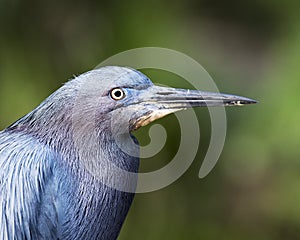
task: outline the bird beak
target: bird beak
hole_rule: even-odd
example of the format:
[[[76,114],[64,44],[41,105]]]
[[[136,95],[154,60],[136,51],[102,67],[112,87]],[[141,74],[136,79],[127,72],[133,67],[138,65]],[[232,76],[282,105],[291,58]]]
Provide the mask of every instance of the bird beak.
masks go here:
[[[140,106],[142,105],[144,110],[144,114],[135,119],[132,130],[135,130],[169,114],[177,111],[185,109],[194,107],[217,106],[241,106],[247,104],[252,104],[257,103],[257,101],[247,98],[239,96],[227,94],[184,89],[180,89],[157,86],[148,87],[141,96],[139,104]]]

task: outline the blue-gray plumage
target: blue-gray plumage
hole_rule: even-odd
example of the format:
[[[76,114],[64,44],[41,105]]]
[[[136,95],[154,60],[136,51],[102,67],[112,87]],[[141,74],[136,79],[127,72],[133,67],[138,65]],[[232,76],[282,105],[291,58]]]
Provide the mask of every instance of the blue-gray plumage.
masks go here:
[[[50,96],[31,112],[4,130],[0,134],[0,239],[116,239],[132,202],[134,193],[117,190],[107,185],[97,176],[87,169],[86,164],[91,162],[104,177],[114,180],[119,180],[119,176],[109,172],[105,175],[103,168],[105,162],[109,162],[126,171],[137,172],[139,167],[139,158],[135,155],[122,150],[112,134],[112,128],[125,132],[130,132],[168,114],[183,109],[196,106],[238,105],[256,102],[250,99],[231,95],[219,94],[190,90],[168,88],[155,86],[145,75],[133,69],[121,67],[104,67],[81,75],[68,82]],[[120,179],[122,184],[129,185],[134,189],[137,179]]]

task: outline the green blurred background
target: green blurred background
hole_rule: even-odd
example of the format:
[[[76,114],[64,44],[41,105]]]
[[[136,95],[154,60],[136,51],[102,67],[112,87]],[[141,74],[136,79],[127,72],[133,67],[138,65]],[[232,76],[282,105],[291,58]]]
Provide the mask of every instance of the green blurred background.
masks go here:
[[[206,109],[196,109],[201,129],[201,145],[197,157],[187,172],[176,182],[164,189],[152,193],[138,194],[120,235],[121,240],[134,239],[300,239],[300,161],[299,157],[300,117],[299,105],[300,77],[300,2],[295,0],[237,1],[194,0],[114,1],[90,1],[0,0],[0,24],[1,28],[0,43],[0,125],[2,129],[32,109],[64,82],[76,75],[91,69],[108,57],[121,51],[137,47],[154,46],[170,48],[180,51],[192,57],[204,66],[212,76],[221,91],[243,95],[259,100],[259,105],[237,108],[227,108],[228,129],[225,147],[216,168],[205,179],[198,179],[197,175],[210,140],[210,120]],[[175,154],[180,140],[178,123],[175,116],[169,116],[159,121],[166,126],[169,137],[166,146],[156,157],[142,160],[141,171],[149,171],[165,165]],[[175,87],[190,87],[183,79],[179,86],[176,75],[155,70],[145,70],[156,83],[167,83]],[[150,142],[146,127],[136,133],[143,145]],[[174,77],[174,84],[169,80]]]

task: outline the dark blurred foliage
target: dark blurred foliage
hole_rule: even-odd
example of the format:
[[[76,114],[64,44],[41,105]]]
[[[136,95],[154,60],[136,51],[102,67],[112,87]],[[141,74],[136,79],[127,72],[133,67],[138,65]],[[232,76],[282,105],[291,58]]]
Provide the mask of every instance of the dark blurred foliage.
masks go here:
[[[300,5],[298,1],[287,0],[283,2],[278,0],[254,1],[179,0],[129,1],[90,1],[0,0],[0,25],[1,29],[0,44],[0,127],[3,128],[29,111],[64,82],[76,75],[91,69],[108,57],[118,52],[137,47],[152,46],[171,48],[187,54],[203,65],[210,73],[221,91],[252,97],[260,101],[259,105],[227,109],[228,130],[226,144],[216,168],[205,179],[198,179],[197,175],[210,139],[210,120],[206,109],[196,109],[201,129],[201,144],[197,158],[187,172],[176,182],[164,189],[152,193],[138,194],[123,229],[119,239],[300,239],[300,161],[299,157],[300,117],[299,106],[300,74],[299,68],[300,56]],[[168,141],[162,152],[150,159],[142,160],[141,172],[153,170],[166,165],[176,153],[180,139],[178,120],[172,115],[158,121],[165,126],[168,133]],[[144,70],[154,82],[165,84],[178,77],[169,73],[153,70]],[[149,143],[148,127],[136,133],[143,145]],[[191,87],[182,79],[182,85],[172,85],[176,87]]]

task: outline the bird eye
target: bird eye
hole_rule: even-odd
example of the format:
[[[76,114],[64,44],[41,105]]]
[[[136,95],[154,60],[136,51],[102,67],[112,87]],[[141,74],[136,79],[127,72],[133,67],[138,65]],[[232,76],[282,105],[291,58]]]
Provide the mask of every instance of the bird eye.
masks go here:
[[[112,99],[116,100],[120,100],[124,98],[125,96],[125,91],[124,93],[123,89],[119,88],[114,88],[116,89],[112,89],[110,93],[110,95],[112,98]]]

